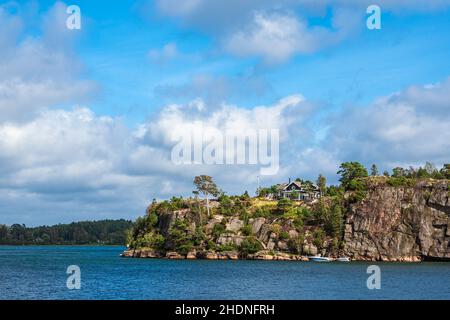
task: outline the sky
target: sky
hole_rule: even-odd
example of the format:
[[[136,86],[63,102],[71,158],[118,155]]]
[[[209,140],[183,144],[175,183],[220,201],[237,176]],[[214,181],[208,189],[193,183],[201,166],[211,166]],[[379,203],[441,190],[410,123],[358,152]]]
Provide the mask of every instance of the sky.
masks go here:
[[[450,161],[450,0],[375,1],[355,0],[257,0],[237,1],[190,0],[120,1],[88,0],[84,1],[0,1],[0,224],[24,223],[29,226],[108,218],[133,219],[142,214],[151,200],[192,195],[193,177],[200,174],[209,174],[227,194],[255,193],[260,169],[259,165],[176,165],[171,161],[172,133],[179,128],[192,128],[201,123],[221,132],[227,130],[276,128],[280,130],[280,168],[275,175],[259,177],[262,186],[283,182],[291,178],[316,179],[319,173],[326,176],[329,184],[338,183],[338,164],[347,161],[359,161],[368,167],[375,162],[381,172],[397,166],[421,166],[428,160],[438,167]],[[381,29],[368,30],[366,9],[373,3],[381,8]],[[68,29],[66,8],[75,4],[81,9],[81,29]]]

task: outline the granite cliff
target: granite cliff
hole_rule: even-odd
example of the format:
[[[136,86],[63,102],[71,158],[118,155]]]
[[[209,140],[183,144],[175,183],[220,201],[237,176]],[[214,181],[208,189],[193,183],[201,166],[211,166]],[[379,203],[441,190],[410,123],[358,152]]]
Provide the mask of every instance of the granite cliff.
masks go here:
[[[241,196],[221,198],[210,203],[211,214],[206,215],[205,203],[199,200],[175,198],[169,201],[150,205],[145,216],[137,221],[128,241],[129,247],[124,253],[124,257],[137,257],[187,259],[235,259],[290,260],[303,261],[308,260],[307,256],[319,254],[332,257],[347,256],[354,260],[393,261],[450,260],[450,219],[449,180],[435,180],[431,179],[408,181],[399,185],[390,185],[388,177],[364,178],[364,192],[355,198],[352,192],[346,192],[338,196],[329,196],[311,203],[296,202],[284,203],[264,199]]]
[[[448,180],[427,180],[418,182],[412,186],[391,186],[381,183],[369,184],[366,197],[361,201],[350,206],[346,218],[344,238],[345,246],[345,253],[356,260],[410,261],[431,260],[450,260],[450,214],[449,185]]]

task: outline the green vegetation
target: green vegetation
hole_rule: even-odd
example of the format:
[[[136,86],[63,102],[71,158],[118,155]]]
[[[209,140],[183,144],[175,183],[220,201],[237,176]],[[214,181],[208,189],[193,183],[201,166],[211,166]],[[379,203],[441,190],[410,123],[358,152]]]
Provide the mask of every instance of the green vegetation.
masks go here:
[[[277,186],[275,185],[272,186],[267,188],[261,188],[257,190],[257,195],[260,197],[264,197],[270,194],[276,194],[277,192]]]
[[[193,248],[194,244],[195,238],[190,230],[188,225],[186,221],[178,219],[174,223],[172,227],[170,228],[168,236],[165,245],[167,250],[176,251],[182,254],[186,254]]]
[[[239,252],[243,255],[245,256],[249,254],[253,254],[261,250],[262,248],[262,246],[260,242],[253,237],[247,237],[241,244],[239,248]]]
[[[360,162],[345,162],[339,167],[340,185],[327,186],[325,176],[319,175],[316,182],[321,194],[319,201],[292,201],[300,195],[292,191],[290,199],[277,197],[279,185],[257,189],[259,197],[251,198],[247,191],[240,195],[227,195],[219,189],[210,176],[197,176],[194,181],[198,191],[194,191],[195,198],[174,197],[167,201],[153,202],[144,217],[138,218],[128,233],[128,242],[132,248],[151,248],[163,251],[176,251],[183,255],[194,249],[202,251],[207,250],[220,252],[237,251],[243,256],[255,253],[263,249],[260,234],[256,237],[252,230],[254,226],[250,221],[263,217],[265,221],[258,221],[258,225],[267,242],[269,237],[275,242],[275,248],[281,248],[283,243],[291,253],[304,254],[315,251],[312,246],[336,253],[343,248],[344,225],[347,213],[352,205],[364,200],[370,190],[379,185],[397,187],[406,186],[410,187],[415,185],[419,179],[425,178],[440,179],[448,178],[450,174],[450,165],[446,164],[440,171],[428,162],[423,168],[413,169],[394,168],[391,176],[386,171],[379,177],[377,165],[373,164],[370,168],[370,177],[367,169]],[[232,240],[243,239],[241,245],[227,244],[219,244],[218,239],[223,234],[228,234]],[[240,218],[242,227],[233,231],[227,230],[226,225],[234,218]],[[311,181],[297,179],[307,191],[317,190]],[[212,221],[213,215],[221,215],[221,222]],[[210,206],[209,195],[219,196]],[[200,192],[206,201],[198,200]],[[6,232],[0,227],[0,238]],[[274,195],[276,199],[266,198],[267,195]]]
[[[266,218],[272,215],[273,209],[273,207],[269,205],[263,205],[265,206],[258,207],[255,211],[253,215],[253,217],[262,217]]]
[[[213,182],[212,177],[205,175],[199,175],[201,176],[196,176],[194,179],[194,184],[197,188],[198,192],[202,193],[206,200],[207,205],[206,205],[208,216],[210,215],[209,204],[209,195],[217,196],[220,193],[218,188],[216,184]]]
[[[216,251],[221,252],[231,251],[235,251],[239,248],[233,244],[224,244],[222,245],[216,246]]]
[[[316,247],[320,249],[322,247],[324,240],[325,233],[324,232],[322,229],[317,229],[314,231],[313,238],[313,243]]]
[[[221,234],[225,233],[226,228],[225,224],[221,222],[222,223],[219,223],[215,224],[212,231],[212,235],[217,239]]]
[[[288,243],[287,243],[289,250],[293,253],[297,254],[301,254],[304,241],[304,236],[302,235],[298,235],[297,237],[289,239]]]
[[[397,167],[393,169],[392,177],[397,178],[422,179],[426,178],[439,179],[450,179],[450,164],[444,164],[443,167],[439,171],[431,162],[426,162],[425,166],[417,168],[410,167],[406,169],[401,167]]]
[[[286,231],[282,230],[279,234],[279,240],[285,240],[289,239],[289,233]]]
[[[244,225],[241,229],[242,234],[246,236],[250,236],[252,232],[252,229],[250,225],[246,224],[247,225]]]
[[[115,245],[123,245],[126,241],[126,231],[131,228],[133,222],[121,219],[122,220],[109,220],[93,221],[75,222],[68,224],[62,224],[51,226],[28,227],[20,224],[13,224],[12,226],[0,225],[0,244],[23,245],[39,244],[40,245],[87,245],[92,244]]]
[[[287,213],[292,209],[293,205],[292,201],[290,199],[284,198],[282,198],[278,201],[277,206],[277,213],[280,215],[286,214]]]
[[[323,195],[326,193],[326,181],[327,181],[325,177],[321,174],[319,174],[317,181],[318,182],[316,182],[322,196]]]
[[[372,164],[371,169],[371,176],[378,176],[378,169],[376,165],[377,164]]]
[[[341,175],[340,181],[342,187],[346,190],[354,190],[358,188],[358,184],[359,178],[363,178],[368,176],[368,172],[364,166],[358,162],[345,162],[340,165],[340,169],[337,173]]]

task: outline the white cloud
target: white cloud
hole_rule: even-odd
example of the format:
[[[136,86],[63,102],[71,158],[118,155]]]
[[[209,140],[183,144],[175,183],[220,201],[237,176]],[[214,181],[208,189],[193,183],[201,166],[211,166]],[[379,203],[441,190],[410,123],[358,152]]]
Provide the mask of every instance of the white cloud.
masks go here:
[[[335,173],[339,164],[344,161],[355,160],[369,165],[374,161],[382,170],[397,165],[422,164],[427,160],[439,165],[448,161],[450,117],[448,99],[450,79],[441,83],[425,86],[414,86],[386,97],[381,97],[368,106],[349,108],[337,116],[327,119],[328,132],[317,142],[307,125],[314,116],[313,107],[299,95],[285,97],[273,105],[245,108],[224,103],[220,108],[212,108],[201,99],[195,99],[189,103],[168,105],[151,119],[132,130],[125,127],[119,119],[98,116],[86,108],[77,108],[70,111],[60,110],[42,110],[32,119],[24,122],[0,124],[0,211],[3,222],[49,223],[74,220],[107,217],[134,217],[142,213],[151,198],[168,198],[174,195],[189,195],[193,189],[192,180],[196,174],[211,174],[221,187],[229,193],[254,192],[260,167],[247,165],[192,165],[178,166],[171,162],[172,132],[177,128],[191,128],[201,123],[207,127],[220,130],[248,128],[281,128],[280,170],[277,176],[263,178],[262,183],[268,185],[296,177],[315,179],[319,173],[326,174],[332,183],[337,181]],[[7,214],[14,209],[15,215]]]
[[[238,0],[220,1],[198,0],[187,1],[182,5],[178,5],[178,1],[168,0],[157,0],[154,5],[162,15],[172,17],[179,20],[186,27],[196,29],[210,35],[228,51],[239,56],[259,56],[270,62],[283,62],[295,54],[312,52],[339,43],[365,27],[366,8],[374,2],[370,0],[282,0],[278,1],[264,0],[254,0],[244,1]],[[383,0],[377,2],[383,13],[388,12],[396,14],[403,14],[433,11],[448,8],[450,4],[447,0],[424,1],[420,0]],[[331,26],[316,27],[307,20],[313,18],[325,19],[330,8],[332,12]]]
[[[241,56],[261,56],[269,63],[277,63],[286,61],[295,54],[300,53],[310,53],[322,48],[338,42],[342,39],[344,34],[350,33],[350,29],[356,25],[355,17],[357,21],[359,17],[343,11],[338,11],[335,16],[334,24],[338,31],[332,31],[322,27],[309,27],[306,22],[301,20],[292,14],[279,14],[281,13],[268,14],[261,12],[255,12],[252,23],[244,30],[238,31],[225,40],[225,48],[232,53]]]
[[[327,149],[337,153],[341,160],[355,159],[363,162],[368,161],[376,162],[385,167],[391,168],[395,165],[422,165],[427,161],[431,161],[438,165],[449,162],[450,138],[450,101],[450,78],[441,83],[423,86],[412,86],[403,91],[378,99],[372,104],[366,107],[354,107],[348,108],[340,115],[332,120],[335,124],[328,134]]]
[[[230,52],[240,56],[257,55],[262,55],[269,62],[281,62],[286,60],[298,51],[308,52],[314,49],[313,39],[309,34],[302,35],[305,31],[306,26],[302,23],[292,16],[284,16],[277,14],[270,16],[260,13],[255,13],[253,22],[249,29],[245,31],[240,31],[232,35],[226,42],[225,46]]]
[[[44,17],[40,36],[32,37],[23,34],[23,27],[27,22],[17,15],[10,14],[0,5],[0,24],[2,28],[2,34],[0,38],[0,121],[22,121],[33,118],[38,111],[49,106],[58,106],[68,103],[83,102],[96,91],[97,87],[92,81],[79,79],[82,72],[82,66],[73,53],[70,46],[71,36],[64,31],[56,31],[66,29],[60,16],[65,13],[65,5],[57,2]]]
[[[176,166],[170,159],[171,149],[175,143],[170,139],[174,128],[192,127],[201,121],[208,127],[220,130],[247,128],[286,128],[295,122],[286,117],[290,109],[295,109],[300,117],[302,113],[302,96],[295,95],[284,98],[272,106],[259,106],[249,109],[231,105],[224,105],[219,109],[210,110],[200,98],[185,105],[168,105],[152,120],[139,126],[133,132],[126,128],[119,119],[98,116],[86,108],[76,108],[70,111],[57,109],[40,111],[33,119],[21,122],[7,122],[0,125],[0,198],[4,209],[0,209],[1,215],[9,223],[15,222],[40,223],[67,221],[71,219],[92,219],[107,215],[111,217],[133,217],[141,214],[151,198],[168,198],[174,195],[189,195],[193,189],[192,180],[196,174],[211,174],[225,190],[243,192],[245,188],[251,192],[255,190],[256,177],[259,171],[259,166],[213,166],[209,165],[189,166]],[[29,215],[29,201],[33,201],[41,215]],[[6,215],[7,207],[16,210],[15,221]],[[69,217],[60,211],[65,203],[70,213]]]

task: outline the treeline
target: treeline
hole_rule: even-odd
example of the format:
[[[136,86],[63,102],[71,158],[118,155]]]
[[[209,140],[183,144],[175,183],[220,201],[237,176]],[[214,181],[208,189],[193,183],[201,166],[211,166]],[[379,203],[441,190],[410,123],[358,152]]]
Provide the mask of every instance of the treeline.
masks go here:
[[[111,220],[91,221],[75,222],[68,224],[60,224],[52,226],[27,227],[22,224],[14,224],[10,226],[0,225],[0,244],[21,245],[29,245],[33,244],[40,245],[82,245],[93,244],[116,245],[123,245],[125,242],[125,232],[132,227],[132,222],[124,219],[119,220]]]
[[[397,178],[401,177],[412,178],[422,178],[445,179],[450,179],[450,164],[445,164],[439,171],[431,162],[427,162],[424,167],[415,168],[411,167],[407,168],[397,167],[393,169],[392,177],[397,177]],[[383,175],[387,175],[386,171]]]

